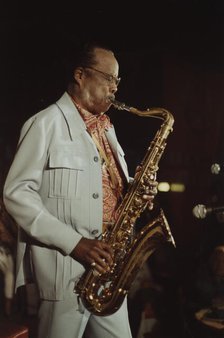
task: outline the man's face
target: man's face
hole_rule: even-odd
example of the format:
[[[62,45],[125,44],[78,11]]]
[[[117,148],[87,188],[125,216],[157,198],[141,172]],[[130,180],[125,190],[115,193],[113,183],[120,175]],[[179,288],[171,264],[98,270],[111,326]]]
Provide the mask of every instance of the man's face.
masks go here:
[[[98,48],[95,52],[96,58],[96,64],[92,67],[88,67],[83,69],[83,74],[82,79],[80,84],[80,88],[83,92],[85,101],[86,109],[94,114],[98,114],[104,112],[108,110],[111,104],[108,98],[113,97],[116,92],[119,81],[118,76],[119,66],[117,60],[111,52]]]

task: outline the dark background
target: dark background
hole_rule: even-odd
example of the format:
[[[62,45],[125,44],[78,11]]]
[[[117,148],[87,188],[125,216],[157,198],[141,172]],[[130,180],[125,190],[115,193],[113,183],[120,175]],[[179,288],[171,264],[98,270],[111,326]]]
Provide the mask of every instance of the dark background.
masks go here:
[[[191,213],[194,205],[201,203],[211,206],[223,203],[224,198],[222,173],[215,177],[211,174],[210,167],[215,160],[222,164],[224,153],[223,147],[224,57],[224,1],[192,1],[162,0],[158,1],[147,1],[147,8],[138,1],[122,10],[121,4],[109,3],[101,6],[96,3],[92,8],[86,3],[81,6],[74,3],[61,2],[61,4],[12,2],[1,6],[0,17],[0,39],[1,47],[0,56],[1,110],[0,140],[2,175],[3,180],[13,155],[21,126],[25,119],[59,98],[65,88],[65,71],[75,46],[88,39],[97,39],[107,43],[114,49],[120,64],[120,75],[122,79],[116,99],[142,110],[151,107],[164,107],[173,113],[175,120],[174,129],[167,141],[167,147],[159,165],[158,181],[178,182],[185,184],[185,191],[181,193],[159,193],[157,199],[165,211],[184,267],[191,267],[197,257],[209,248],[224,241],[223,229],[224,225],[211,216],[203,220],[196,220]],[[118,137],[125,151],[131,174],[143,156],[154,134],[159,127],[158,121],[133,116],[126,112],[111,110],[109,114],[116,128]]]

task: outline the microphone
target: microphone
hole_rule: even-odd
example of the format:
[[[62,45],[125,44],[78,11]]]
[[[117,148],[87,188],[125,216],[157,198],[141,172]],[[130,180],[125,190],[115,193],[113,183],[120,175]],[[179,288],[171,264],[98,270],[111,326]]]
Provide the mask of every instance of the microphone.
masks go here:
[[[219,174],[222,169],[221,170],[221,165],[217,163],[215,163],[211,165],[211,173],[217,175]]]
[[[213,213],[220,212],[224,211],[224,206],[212,207],[206,207],[206,206],[202,204],[198,204],[193,208],[192,212],[194,216],[195,217],[199,219],[203,219],[208,216],[208,215]]]

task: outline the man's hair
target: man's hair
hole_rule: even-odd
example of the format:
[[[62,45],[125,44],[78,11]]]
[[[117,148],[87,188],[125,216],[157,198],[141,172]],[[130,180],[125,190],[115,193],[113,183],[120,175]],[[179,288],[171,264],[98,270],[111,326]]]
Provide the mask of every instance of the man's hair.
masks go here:
[[[109,51],[112,53],[114,53],[113,52],[109,46],[107,46],[104,44],[94,41],[90,42],[85,43],[81,49],[77,51],[76,55],[74,59],[73,69],[75,69],[78,67],[83,67],[83,68],[95,65],[96,64],[95,55],[95,49],[99,48],[102,49]]]
[[[75,69],[79,67],[85,68],[94,66],[96,64],[95,55],[95,49],[99,48],[102,49],[109,51],[112,53],[114,53],[112,49],[107,45],[103,43],[96,41],[88,41],[80,47],[76,47],[74,51],[73,50],[69,56],[69,60],[66,69],[67,67],[67,77],[68,81],[66,82],[70,83],[74,81],[73,74]]]

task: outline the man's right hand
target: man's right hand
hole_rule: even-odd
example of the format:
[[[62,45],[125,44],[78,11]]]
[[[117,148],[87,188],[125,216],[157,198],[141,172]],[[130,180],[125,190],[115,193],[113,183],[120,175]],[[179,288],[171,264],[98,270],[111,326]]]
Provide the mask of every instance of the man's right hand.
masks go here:
[[[107,244],[99,240],[95,239],[88,239],[83,237],[78,243],[71,253],[70,256],[85,266],[85,265],[89,265],[91,266],[100,273],[104,273],[108,271],[112,265],[113,263],[113,251],[111,247]]]

